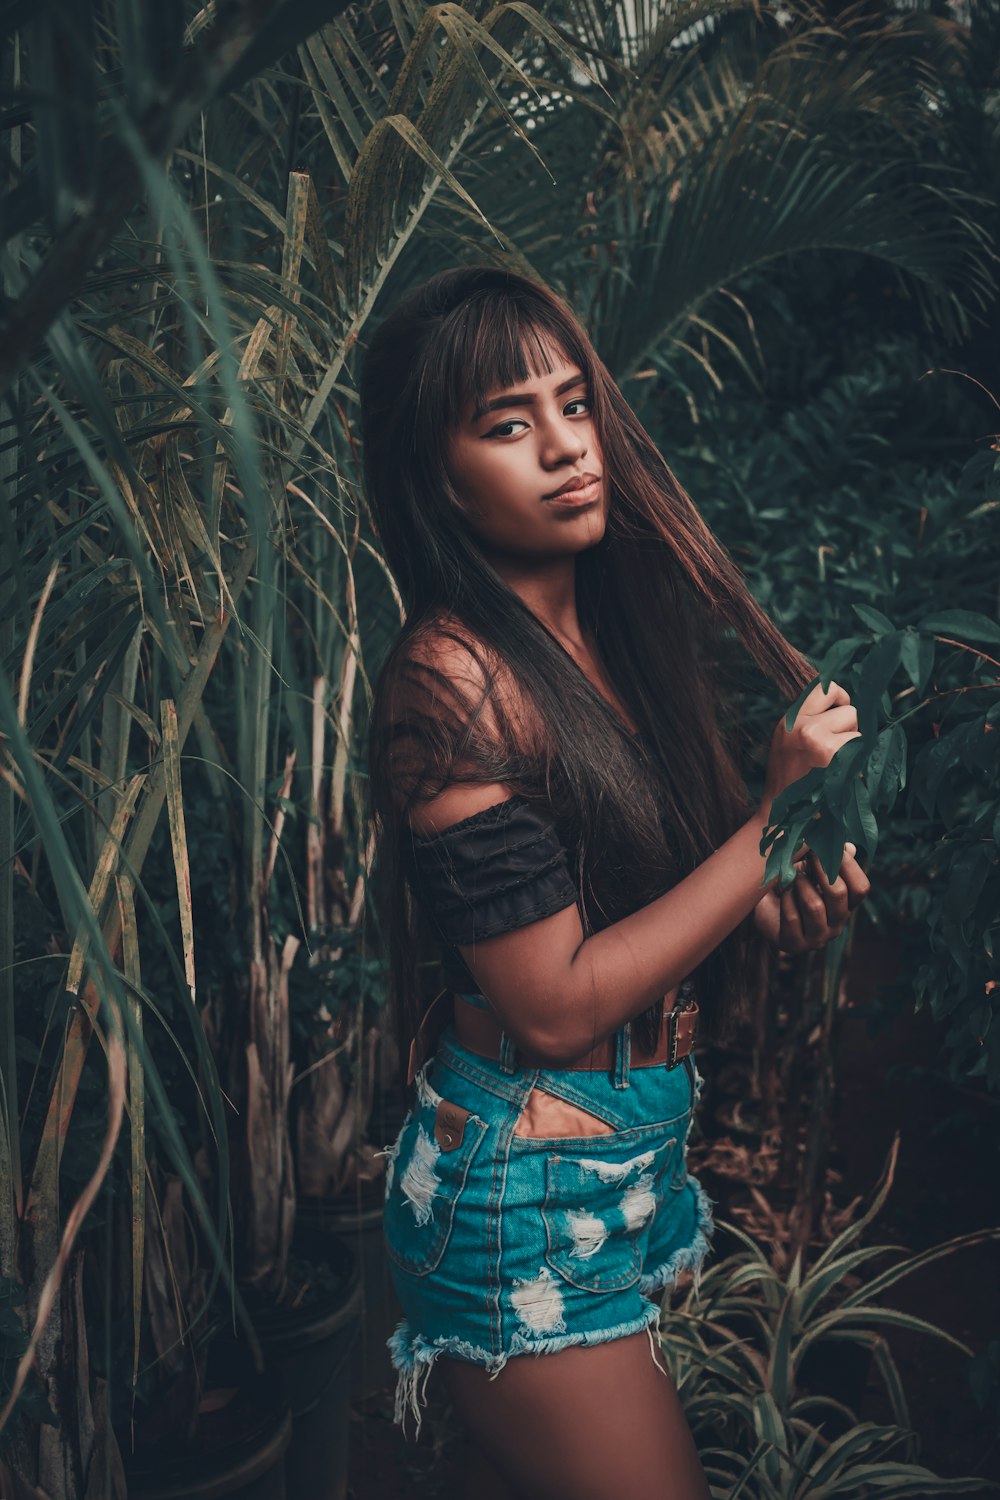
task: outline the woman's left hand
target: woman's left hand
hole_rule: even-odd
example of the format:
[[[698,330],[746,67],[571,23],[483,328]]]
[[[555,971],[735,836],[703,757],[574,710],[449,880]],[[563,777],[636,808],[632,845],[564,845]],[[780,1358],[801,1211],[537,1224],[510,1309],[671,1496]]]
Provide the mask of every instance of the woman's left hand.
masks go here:
[[[756,928],[769,943],[783,952],[794,953],[822,947],[841,934],[851,912],[868,893],[871,884],[855,859],[856,846],[847,842],[837,877],[832,883],[828,881],[819,859],[812,850],[808,850],[804,859],[795,862],[796,876],[794,881],[783,893],[773,887],[759,901],[753,914]]]

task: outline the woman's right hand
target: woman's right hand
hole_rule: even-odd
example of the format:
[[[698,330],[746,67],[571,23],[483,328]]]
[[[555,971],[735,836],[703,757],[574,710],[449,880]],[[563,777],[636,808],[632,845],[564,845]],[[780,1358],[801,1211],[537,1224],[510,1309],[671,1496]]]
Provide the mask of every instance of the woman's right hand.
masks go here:
[[[787,787],[801,778],[812,768],[827,766],[837,751],[850,740],[860,735],[857,713],[846,690],[832,680],[829,689],[823,692],[820,682],[816,684],[802,703],[791,731],[785,730],[783,713],[772,734],[762,802],[767,806]]]

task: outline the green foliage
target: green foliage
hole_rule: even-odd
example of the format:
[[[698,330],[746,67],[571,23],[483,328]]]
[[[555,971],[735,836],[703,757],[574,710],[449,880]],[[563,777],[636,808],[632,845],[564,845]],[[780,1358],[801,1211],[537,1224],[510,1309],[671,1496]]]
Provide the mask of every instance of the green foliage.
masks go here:
[[[830,872],[846,837],[868,854],[872,890],[857,919],[879,925],[898,919],[907,930],[904,976],[877,996],[878,1015],[924,1003],[943,1021],[953,1075],[981,1077],[995,1091],[1000,1054],[989,1020],[996,994],[998,762],[995,735],[1000,628],[996,618],[997,458],[982,438],[984,394],[974,382],[928,367],[935,358],[924,337],[892,326],[906,317],[906,305],[890,299],[882,326],[877,319],[888,288],[883,278],[847,262],[834,269],[805,268],[779,288],[746,287],[759,312],[762,387],[754,392],[734,368],[722,395],[705,380],[689,386],[686,408],[673,391],[649,393],[663,427],[675,433],[674,466],[748,575],[753,590],[828,683],[831,677],[850,690],[864,738],[848,742],[825,773],[814,772],[778,802],[772,816],[811,843]],[[766,745],[777,713],[772,690],[751,681],[742,703],[747,742]],[[786,869],[794,844],[773,847],[769,870]],[[809,343],[788,343],[788,327],[809,327]]]
[[[334,1021],[346,1033],[355,1023],[364,1029],[377,1022],[387,1002],[387,978],[384,960],[376,954],[367,953],[357,929],[344,927],[317,934],[317,946],[323,957],[316,963],[297,962],[290,974],[290,1007],[293,1032],[303,1041],[316,1037],[324,1046],[332,1045],[329,1022]]]
[[[666,1295],[660,1326],[661,1344],[715,1495],[760,1500],[822,1500],[833,1495],[860,1499],[881,1494],[937,1496],[983,1489],[981,1478],[942,1478],[918,1463],[919,1442],[911,1427],[906,1396],[890,1342],[894,1328],[927,1335],[970,1353],[956,1338],[926,1320],[883,1304],[879,1299],[905,1277],[968,1246],[1000,1237],[1000,1229],[959,1236],[874,1272],[874,1262],[900,1252],[897,1246],[861,1244],[863,1233],[882,1207],[892,1182],[898,1148],[897,1139],[870,1208],[829,1244],[809,1267],[797,1255],[785,1276],[775,1270],[761,1247],[734,1225],[721,1226],[741,1247],[713,1263],[675,1307]],[[854,1351],[877,1379],[890,1415],[887,1421],[862,1420],[858,1408],[866,1383],[861,1379],[856,1396],[830,1387],[826,1352],[843,1360],[844,1351]]]
[[[24,1278],[31,1326],[63,1232],[58,1187],[82,1189],[110,1129],[98,1034],[128,1046],[128,1121],[112,1159],[125,1170],[110,1183],[130,1192],[130,1283],[115,1279],[113,1316],[133,1337],[104,1374],[148,1392],[147,1372],[169,1373],[231,1271],[228,1098],[245,1099],[251,1046],[264,1138],[249,1150],[257,1234],[240,1225],[255,1275],[281,1274],[293,1193],[284,1190],[281,1236],[273,1242],[274,1196],[287,1163],[287,1011],[269,965],[269,892],[283,880],[299,931],[324,944],[360,912],[366,840],[352,752],[367,684],[360,628],[392,618],[393,596],[352,484],[349,363],[380,292],[435,196],[487,101],[518,131],[492,77],[526,78],[514,54],[545,19],[529,7],[496,5],[480,21],[462,8],[402,3],[362,10],[289,1],[210,13],[197,5],[82,7],[70,25],[59,2],[8,16],[5,219],[0,616],[0,709],[5,779],[0,786],[0,1067],[10,1164],[0,1179],[0,1267]],[[158,1155],[180,1174],[211,1269],[164,1304],[146,1233],[146,1169]],[[59,1343],[63,1305],[57,1300],[39,1351],[40,1372],[66,1443],[87,1343],[82,1323]],[[368,954],[332,974],[320,969],[302,1003],[323,992],[345,1027],[364,1022],[379,977]],[[42,1005],[22,1022],[27,1048],[15,1046],[15,1005],[28,1007],[33,987],[14,988],[14,969],[46,957]],[[295,870],[280,831],[289,808],[320,834]],[[379,587],[360,608],[354,565],[364,559]],[[33,1259],[13,1231],[17,1211],[34,1223]],[[9,919],[15,905],[43,917],[44,931]],[[272,63],[308,39],[288,75]],[[190,1232],[176,1202],[171,1219],[164,1236]],[[549,44],[585,67],[564,39],[549,31]],[[185,1246],[165,1244],[161,1258],[176,1267]]]
[[[879,842],[878,812],[890,813],[906,783],[910,741],[917,745],[909,775],[908,808],[941,830],[927,878],[933,896],[923,907],[927,955],[915,978],[916,1002],[929,1004],[936,1019],[949,1018],[948,1041],[958,1066],[1000,1088],[1000,1045],[988,1046],[993,1010],[999,996],[997,946],[1000,935],[1000,757],[994,737],[1000,729],[1000,662],[993,653],[1000,644],[1000,623],[970,610],[938,610],[899,630],[879,611],[855,604],[854,609],[875,637],[870,643],[854,636],[834,642],[818,665],[818,680],[825,690],[834,678],[848,690],[857,709],[861,737],[848,741],[825,770],[815,769],[776,798],[761,849],[769,848],[766,877],[778,874],[783,885],[793,878],[790,855],[803,839],[819,854],[829,878],[834,878],[845,837],[874,861]],[[788,710],[784,722],[790,728],[811,684]],[[908,678],[909,686],[892,699],[891,686],[898,673]],[[896,703],[913,697],[901,713],[894,713]]]
[[[40,3],[7,16],[3,261],[0,626],[0,1064],[5,1132],[0,1270],[18,1269],[13,1182],[23,1183],[37,1231],[25,1310],[31,1319],[61,1231],[58,1188],[82,1189],[107,1131],[104,1054],[89,1041],[122,1030],[129,1050],[128,1124],[119,1139],[112,1188],[131,1192],[132,1286],[123,1287],[111,1377],[141,1390],[206,1310],[229,1256],[229,1101],[244,1088],[248,1028],[273,1066],[269,1149],[284,1131],[282,996],[261,985],[251,1020],[247,974],[266,972],[270,944],[302,939],[287,994],[299,1063],[360,1054],[343,1036],[373,1026],[383,1010],[384,974],[356,933],[369,878],[362,753],[370,681],[401,617],[358,490],[353,360],[385,298],[453,257],[497,257],[563,287],[590,324],[601,352],[641,407],[659,371],[694,405],[697,379],[717,393],[726,364],[752,385],[755,326],[743,294],[780,311],[792,258],[831,248],[887,266],[929,327],[963,332],[994,290],[984,199],[966,162],[990,159],[974,96],[964,103],[979,155],[955,149],[953,29],[926,17],[817,22],[810,9],[693,1],[661,8],[387,1],[351,6],[305,0],[209,7],[172,0],[156,6]],[[892,435],[858,418],[872,392],[900,405],[889,346],[782,423],[764,424],[761,443],[700,454],[709,480],[692,488],[700,506],[726,506],[720,534],[746,555],[763,603],[821,654],[837,644],[846,598],[885,614],[845,671],[867,672],[864,779],[843,767],[822,835],[829,853],[834,805],[886,849],[893,832],[873,827],[907,779],[924,837],[946,816],[956,887],[986,936],[994,870],[981,857],[997,829],[974,800],[975,729],[933,757],[926,713],[910,718],[903,757],[897,703],[957,666],[928,637],[926,600],[983,614],[982,484],[934,469],[886,477]],[[147,1155],[166,1158],[182,1179],[216,1279],[192,1282],[176,1324],[158,1307],[156,1348],[139,1371]],[[56,1322],[38,1366],[61,1421],[76,1397],[78,1371],[55,1362]],[[924,912],[944,966],[970,923],[928,890]],[[985,1036],[975,943],[950,1015]],[[817,559],[830,611],[815,623]],[[964,799],[948,792],[956,765],[971,782]],[[168,745],[166,704],[176,706],[176,741]],[[312,1067],[303,1093],[334,1073]]]

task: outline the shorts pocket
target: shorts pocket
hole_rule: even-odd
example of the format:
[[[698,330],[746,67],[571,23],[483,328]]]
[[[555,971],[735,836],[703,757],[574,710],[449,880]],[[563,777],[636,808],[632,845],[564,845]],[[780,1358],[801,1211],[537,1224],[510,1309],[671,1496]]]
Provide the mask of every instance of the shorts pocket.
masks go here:
[[[588,1157],[585,1151],[547,1154],[545,1170],[545,1196],[542,1209],[547,1238],[546,1260],[551,1267],[571,1285],[596,1292],[626,1289],[638,1280],[643,1260],[639,1240],[648,1229],[665,1192],[665,1182],[671,1179],[681,1142],[676,1133],[640,1147],[623,1139],[631,1132],[620,1132],[615,1139],[618,1150]]]
[[[426,1275],[435,1270],[444,1254],[451,1233],[457,1204],[465,1186],[469,1170],[487,1129],[486,1121],[436,1095],[420,1102],[405,1121],[391,1154],[394,1169],[386,1188],[383,1227],[387,1253],[397,1266],[415,1275]]]
[[[514,1127],[514,1138],[524,1140],[586,1139],[597,1136],[613,1135],[617,1127],[594,1112],[536,1085],[531,1091]]]

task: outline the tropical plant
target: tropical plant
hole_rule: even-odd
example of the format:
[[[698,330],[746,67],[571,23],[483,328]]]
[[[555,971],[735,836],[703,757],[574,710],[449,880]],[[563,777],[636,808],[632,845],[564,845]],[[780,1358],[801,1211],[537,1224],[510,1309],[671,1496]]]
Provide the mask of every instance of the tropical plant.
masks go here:
[[[556,58],[556,79],[540,98],[522,93],[520,107],[540,157],[504,153],[502,173],[496,171],[500,124],[488,116],[467,145],[460,177],[492,224],[579,309],[608,367],[641,410],[659,372],[681,388],[691,372],[705,373],[719,390],[718,361],[756,384],[754,291],[776,286],[798,259],[864,257],[883,267],[919,308],[921,320],[951,336],[967,332],[994,296],[996,256],[990,244],[988,183],[962,166],[969,153],[946,146],[960,92],[952,79],[989,41],[988,22],[973,31],[921,9],[813,5],[632,4],[614,0],[602,6],[565,6],[555,13],[592,59],[605,99]],[[433,210],[434,229],[460,248],[468,241],[466,224],[453,228],[454,204],[444,199]]]
[[[358,552],[378,558],[349,499],[350,434],[339,399],[344,368],[391,268],[413,236],[468,131],[488,103],[505,113],[489,71],[517,65],[508,49],[543,20],[527,7],[496,6],[483,26],[455,6],[431,13],[414,3],[328,25],[305,59],[284,118],[293,153],[298,120],[314,121],[337,166],[339,223],[324,226],[309,172],[290,171],[266,122],[286,83],[281,72],[251,83],[203,136],[200,112],[226,88],[263,38],[284,49],[308,35],[318,18],[311,6],[222,6],[214,16],[173,5],[141,18],[83,8],[67,33],[61,5],[9,16],[16,107],[8,116],[4,489],[0,714],[5,756],[0,823],[3,1132],[0,1268],[18,1365],[5,1371],[5,1425],[35,1364],[41,1381],[20,1419],[47,1400],[51,1423],[7,1427],[7,1471],[55,1498],[122,1488],[110,1418],[118,1370],[130,1369],[133,1402],[172,1363],[156,1296],[179,1297],[178,1340],[203,1325],[228,1262],[229,1166],[225,1100],[199,1012],[187,792],[194,759],[180,760],[193,727],[209,787],[236,830],[236,903],[247,936],[242,1049],[250,1172],[243,1204],[248,1279],[280,1292],[292,1225],[287,982],[299,935],[271,933],[269,896],[286,808],[266,817],[273,791],[287,804],[297,762],[303,808],[322,819],[305,866],[316,934],[330,917],[358,920],[357,879],[338,903],[323,889],[343,860],[354,693],[360,656],[353,568]],[[132,1281],[129,1357],[88,1335],[81,1262],[100,1245],[81,1233],[102,1185],[127,1197]],[[178,1284],[179,1244],[161,1256],[175,1284],[147,1274],[147,1168],[155,1150],[180,1177],[212,1263],[208,1280]],[[170,837],[156,846],[173,870],[182,962],[142,874],[166,807]],[[278,733],[272,673],[304,638],[286,731]],[[14,965],[47,965],[40,1008],[15,1014]],[[236,687],[228,748],[207,712],[214,672]],[[303,516],[323,543],[310,565],[288,545]],[[320,809],[327,716],[336,734],[331,779]],[[36,1068],[22,1108],[18,1041]],[[162,1077],[175,1057],[187,1095],[168,1094]],[[183,1232],[183,1216],[156,1203],[163,1232]],[[142,982],[159,960],[170,986],[154,994]],[[156,1355],[144,1364],[139,1345],[152,1321]],[[272,754],[287,757],[277,787],[268,784]],[[60,1213],[59,1174],[77,1202]],[[96,1035],[108,1060],[107,1077],[89,1045]],[[247,646],[225,643],[233,621]],[[251,187],[246,161],[264,163]]]
[[[878,1299],[907,1276],[965,1248],[1000,1237],[1000,1228],[959,1236],[873,1272],[873,1262],[899,1252],[900,1246],[862,1244],[864,1232],[880,1211],[891,1188],[900,1145],[897,1135],[870,1206],[809,1264],[798,1254],[784,1274],[777,1272],[760,1245],[731,1223],[721,1227],[738,1242],[738,1249],[713,1263],[673,1306],[667,1292],[659,1325],[660,1343],[716,1497],[746,1496],[754,1500],[817,1500],[834,1495],[856,1500],[877,1495],[941,1495],[983,1490],[984,1480],[974,1477],[941,1477],[918,1463],[919,1439],[911,1427],[907,1400],[889,1338],[894,1328],[924,1334],[971,1354],[966,1345],[927,1320],[884,1304]],[[876,1377],[889,1413],[887,1420],[862,1420],[863,1380],[856,1395],[831,1391],[825,1361],[853,1350]]]
[[[930,881],[940,882],[941,901],[932,901],[929,890],[917,909],[929,920],[929,959],[918,976],[917,1001],[933,1000],[935,1017],[952,1016],[949,1038],[960,1062],[985,1045],[990,1028],[993,991],[997,989],[995,946],[1000,929],[1000,763],[991,737],[1000,721],[1000,662],[990,652],[1000,646],[1000,623],[966,609],[937,610],[899,629],[880,611],[853,606],[875,640],[852,636],[833,644],[819,665],[819,679],[826,688],[833,676],[852,688],[862,735],[839,751],[828,773],[812,773],[776,801],[765,839],[771,847],[767,869],[785,876],[789,861],[785,841],[775,845],[775,829],[806,840],[818,852],[828,873],[838,865],[844,830],[872,858],[880,837],[874,812],[881,807],[891,810],[907,778],[907,736],[903,721],[930,708],[932,733],[919,746],[910,787],[910,803],[919,800],[924,816],[943,825],[943,844],[929,872]],[[899,669],[911,683],[894,701],[914,693],[918,701],[883,717],[883,702]],[[984,1075],[992,1087],[1000,1086],[1000,1060],[992,1050],[977,1057],[971,1072]],[[801,698],[787,710],[786,723],[793,723]]]
[[[881,71],[896,53],[896,28],[858,30],[857,68],[825,49],[826,22],[797,11],[797,36],[719,1],[647,8],[515,4],[232,0],[141,8],[42,0],[5,16],[3,287],[0,616],[0,1289],[12,1353],[0,1385],[8,1470],[55,1500],[122,1489],[109,1421],[177,1375],[184,1340],[193,1382],[223,1280],[243,1317],[230,1259],[255,1283],[280,1293],[293,1216],[292,1128],[306,1182],[335,1190],[363,1169],[379,991],[360,923],[371,869],[358,757],[370,676],[401,615],[355,484],[352,359],[386,290],[417,280],[442,253],[491,255],[552,280],[576,300],[622,380],[673,358],[720,324],[727,279],[818,242],[882,256],[919,285],[929,315],[961,325],[986,295],[989,262],[958,169],[923,171],[916,104],[892,71],[893,135]],[[85,1266],[109,1254],[132,1272],[115,1287],[125,1310],[88,1302]],[[235,1137],[240,1235],[230,1225],[230,1099],[244,1105]],[[855,174],[835,161],[854,118],[866,149]],[[296,1087],[325,1129],[315,1140],[287,1112]],[[825,132],[813,101],[823,95],[837,128]],[[297,1081],[288,1009],[302,1029]],[[185,1257],[193,1216],[199,1253]]]

